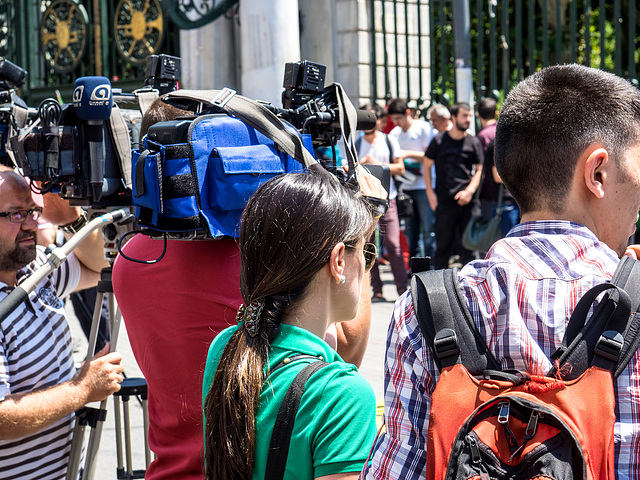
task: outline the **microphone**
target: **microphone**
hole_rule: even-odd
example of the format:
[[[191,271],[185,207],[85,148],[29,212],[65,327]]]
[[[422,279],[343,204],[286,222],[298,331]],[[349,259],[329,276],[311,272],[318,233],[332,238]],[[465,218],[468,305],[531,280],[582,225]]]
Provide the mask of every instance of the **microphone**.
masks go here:
[[[105,168],[104,149],[103,126],[104,121],[109,119],[113,105],[113,100],[110,79],[100,76],[79,77],[75,82],[73,94],[73,104],[78,118],[86,122],[86,137],[89,143],[90,167],[90,182],[93,200],[96,204],[102,197]]]
[[[377,120],[375,114],[367,110],[360,110],[356,110],[356,130],[371,130],[376,126]],[[327,111],[329,112],[315,112],[314,114],[320,123],[326,124],[332,127],[339,127],[339,122],[337,118],[337,113]]]
[[[358,109],[356,115],[357,115],[356,128],[358,130],[362,130],[366,131],[371,130],[376,127],[377,121],[376,115],[370,111],[366,110],[362,110]]]

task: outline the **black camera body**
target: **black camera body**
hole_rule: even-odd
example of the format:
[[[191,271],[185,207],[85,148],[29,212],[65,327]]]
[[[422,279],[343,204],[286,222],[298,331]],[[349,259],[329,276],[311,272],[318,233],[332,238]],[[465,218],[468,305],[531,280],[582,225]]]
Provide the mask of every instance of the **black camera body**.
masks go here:
[[[42,193],[53,192],[70,201],[72,205],[101,209],[132,205],[130,178],[133,125],[128,125],[117,107],[112,109],[110,118],[98,123],[81,119],[73,104],[59,105],[54,99],[46,99],[38,109],[39,124],[32,128],[24,129],[20,136],[12,139],[11,145],[14,152],[15,162],[32,181],[40,182]],[[175,90],[180,76],[180,58],[162,54],[147,56],[146,77],[142,91],[157,90],[159,94]],[[100,169],[102,181],[102,191],[96,195],[95,162],[91,161],[91,148],[104,159],[104,170]],[[112,95],[110,83],[105,77],[106,89],[107,95]],[[74,90],[74,102],[78,102],[76,96],[77,86]],[[14,84],[17,78],[15,72],[11,77]],[[96,144],[96,128],[98,128],[98,141]],[[0,76],[2,73],[2,63],[0,63]],[[88,98],[94,99],[94,92]],[[0,136],[4,132],[0,126]],[[3,153],[0,149],[0,162]],[[87,79],[102,77],[83,77]]]
[[[56,125],[36,128],[24,137],[21,148],[15,157],[26,176],[33,180],[41,182],[41,189],[43,193],[51,191],[70,201],[71,205],[93,207],[98,209],[131,205],[131,191],[124,181],[127,172],[123,171],[121,153],[117,150],[115,137],[108,121],[102,127],[104,141],[102,145],[105,162],[102,196],[97,202],[93,198],[90,180],[91,165],[85,124],[79,120],[72,104],[62,106],[60,117]]]
[[[68,200],[73,205],[102,209],[137,205],[132,193],[132,158],[143,152],[132,149],[132,142],[123,119],[117,119],[118,108],[114,107],[110,118],[100,124],[100,140],[96,141],[96,123],[72,104],[61,106],[54,99],[47,99],[38,108],[39,123],[23,129],[20,135],[10,140],[16,164],[32,180],[40,182],[42,192],[53,192]],[[337,95],[346,96],[338,84],[324,85],[326,68],[322,65],[307,61],[286,64],[284,80],[283,109],[265,103],[270,110],[287,123],[303,137],[309,139],[308,150],[324,146],[335,147],[342,135],[341,124],[345,113]],[[180,58],[165,55],[148,57],[145,84],[139,91],[157,90],[161,93],[176,90],[180,72]],[[147,138],[158,146],[183,143],[191,125],[204,114],[216,113],[214,105],[200,110],[198,115],[169,122],[150,129]],[[84,77],[77,81],[74,93],[74,103],[84,98],[92,98],[86,92],[96,85],[103,89],[111,89],[108,79],[101,77]],[[356,129],[368,129],[375,120],[361,115],[359,110],[357,124],[352,125],[352,137]],[[320,162],[332,173],[341,178],[346,177],[345,171],[338,166]],[[19,72],[9,68],[11,74],[7,84],[16,85],[20,80]],[[388,171],[374,169],[374,173],[388,187]],[[85,87],[84,94],[75,96],[80,83]],[[96,187],[100,188],[100,178],[102,178],[102,193],[96,196]],[[104,159],[97,170],[95,158]],[[104,172],[96,183],[96,171]],[[180,237],[179,228],[174,231],[175,239]],[[0,62],[0,77],[3,70]],[[158,191],[160,199],[164,193]]]
[[[11,131],[11,127],[18,129],[14,117],[13,119],[14,105],[22,109],[27,110],[26,104],[16,95],[14,90],[22,86],[27,75],[27,71],[8,60],[0,58],[0,164],[8,166],[12,163],[8,153],[7,147]]]
[[[152,88],[158,90],[160,95],[177,90],[177,82],[179,81],[181,69],[181,58],[163,54],[159,55],[151,55],[147,57],[145,75],[146,79],[144,85]]]
[[[297,62],[286,64],[283,83],[284,90],[282,96],[283,109],[276,109],[277,115],[286,120],[303,133],[309,133],[313,140],[314,148],[335,146],[339,140],[342,133],[338,122],[339,116],[339,107],[334,83],[325,88],[326,66],[305,60]]]

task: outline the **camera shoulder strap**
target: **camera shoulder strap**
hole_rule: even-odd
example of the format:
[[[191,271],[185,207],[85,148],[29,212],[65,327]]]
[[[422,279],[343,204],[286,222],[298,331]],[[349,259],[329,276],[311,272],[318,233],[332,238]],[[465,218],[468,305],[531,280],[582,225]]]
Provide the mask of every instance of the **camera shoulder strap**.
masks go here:
[[[110,117],[106,123],[111,133],[111,139],[116,152],[121,175],[127,189],[131,187],[131,160],[132,156],[131,151],[131,144],[128,129],[125,120],[119,107],[114,104],[111,113]]]
[[[138,100],[139,106],[142,114],[146,113],[151,104],[159,97],[158,91],[154,90],[145,90],[143,91],[138,91],[134,92]]]
[[[226,89],[222,90],[178,90],[167,94],[165,98],[166,102],[175,106],[182,105],[183,109],[186,101],[215,106],[226,113],[235,117],[272,139],[280,149],[301,163],[307,168],[318,163],[313,156],[304,146],[301,137],[297,134],[287,129],[281,119],[260,103],[237,94],[233,90]]]
[[[356,110],[343,88],[339,83],[333,83],[328,87],[334,89],[336,99],[338,106],[338,118],[341,131],[344,139],[345,151],[345,155],[349,168],[348,177],[357,185],[358,163],[358,159],[357,152],[355,148],[355,143],[357,124],[357,117]]]

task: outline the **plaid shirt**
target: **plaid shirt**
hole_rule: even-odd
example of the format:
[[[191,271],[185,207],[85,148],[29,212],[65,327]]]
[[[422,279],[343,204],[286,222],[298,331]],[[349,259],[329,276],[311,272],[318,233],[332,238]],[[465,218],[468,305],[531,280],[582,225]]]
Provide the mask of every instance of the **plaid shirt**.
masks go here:
[[[540,221],[516,225],[507,237],[493,246],[486,259],[472,262],[460,271],[459,280],[476,326],[503,368],[524,370],[533,373],[545,373],[552,365],[549,358],[561,343],[567,320],[581,296],[594,285],[610,280],[619,261],[617,255],[584,226],[564,221]],[[363,470],[364,477],[370,479],[424,479],[425,473],[427,434],[431,399],[439,374],[428,347],[424,342],[415,318],[410,291],[396,302],[388,334],[385,368],[385,414],[386,432],[377,439],[370,462]],[[616,399],[615,451],[616,475],[619,479],[640,478],[640,356],[637,352],[614,386]]]

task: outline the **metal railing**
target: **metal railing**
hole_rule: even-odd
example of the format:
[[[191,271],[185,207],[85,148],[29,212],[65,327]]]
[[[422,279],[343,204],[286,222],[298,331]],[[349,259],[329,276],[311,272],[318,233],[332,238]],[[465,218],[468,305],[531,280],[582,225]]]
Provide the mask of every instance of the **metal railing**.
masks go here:
[[[468,0],[471,17],[471,33],[474,88],[477,99],[488,96],[501,100],[515,83],[544,66],[563,63],[577,63],[607,70],[638,84],[637,63],[640,59],[638,47],[638,16],[636,0]],[[455,100],[453,8],[452,0],[367,0],[371,29],[371,81],[374,99],[387,100],[398,95],[427,105],[435,102],[449,104]],[[429,79],[431,85],[425,85],[424,78]]]

